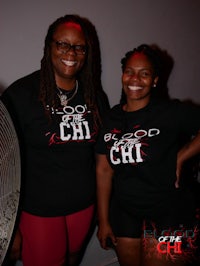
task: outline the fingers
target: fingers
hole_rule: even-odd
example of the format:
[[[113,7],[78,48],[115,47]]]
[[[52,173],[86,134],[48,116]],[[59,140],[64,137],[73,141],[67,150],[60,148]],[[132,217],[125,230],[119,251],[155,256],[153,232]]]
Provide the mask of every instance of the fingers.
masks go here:
[[[113,234],[111,237],[112,244],[112,248],[115,248],[117,244],[117,240],[115,236]]]
[[[97,236],[99,240],[100,244],[102,248],[107,250],[112,248],[113,250],[117,244],[117,238],[115,236],[109,223],[104,223],[100,224],[99,223],[97,234]]]
[[[110,249],[114,249],[117,244],[117,241],[114,235],[109,235],[109,236],[105,238],[99,239],[100,244],[102,248],[107,250]]]
[[[178,188],[179,188],[179,180],[178,177],[175,183],[175,187]]]
[[[181,169],[181,168],[177,166],[176,173],[176,178],[177,176],[175,183],[175,187],[178,188],[179,188],[180,175]]]
[[[106,242],[106,238],[105,238],[101,240],[100,239],[100,244],[103,249],[108,249],[107,246]]]

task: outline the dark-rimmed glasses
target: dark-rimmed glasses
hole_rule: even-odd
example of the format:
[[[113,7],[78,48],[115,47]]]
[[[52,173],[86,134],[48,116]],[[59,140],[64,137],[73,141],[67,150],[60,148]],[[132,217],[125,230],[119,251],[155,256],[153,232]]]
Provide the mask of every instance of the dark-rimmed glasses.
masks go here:
[[[66,42],[62,41],[52,41],[55,42],[57,49],[57,50],[63,54],[65,54],[72,49],[73,49],[76,54],[79,55],[83,55],[85,54],[87,49],[86,45],[72,45]]]

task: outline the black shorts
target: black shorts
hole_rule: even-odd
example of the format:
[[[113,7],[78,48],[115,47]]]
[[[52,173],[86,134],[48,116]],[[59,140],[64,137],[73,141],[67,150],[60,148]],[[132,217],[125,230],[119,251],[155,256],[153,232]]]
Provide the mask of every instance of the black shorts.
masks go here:
[[[148,213],[143,213],[139,211],[135,210],[123,202],[118,200],[115,196],[112,197],[110,209],[110,222],[115,236],[120,237],[141,238],[144,234],[145,230],[149,230],[149,232],[155,232],[156,230],[156,235],[165,230],[192,230],[196,227],[197,222],[195,218],[195,206],[192,195],[181,191],[176,195],[176,199],[170,198],[171,201],[166,202],[165,205],[160,205],[159,207]]]

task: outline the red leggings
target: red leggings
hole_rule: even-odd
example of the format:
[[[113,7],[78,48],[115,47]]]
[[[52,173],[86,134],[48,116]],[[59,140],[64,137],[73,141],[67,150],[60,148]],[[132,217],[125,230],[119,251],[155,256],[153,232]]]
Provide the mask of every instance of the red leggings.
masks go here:
[[[20,229],[22,236],[22,260],[24,266],[60,266],[65,264],[67,254],[71,254],[74,253],[79,252],[87,235],[90,228],[91,223],[94,212],[94,207],[93,205],[85,209],[67,216],[53,217],[43,217],[35,216],[25,212],[22,212],[20,222]]]

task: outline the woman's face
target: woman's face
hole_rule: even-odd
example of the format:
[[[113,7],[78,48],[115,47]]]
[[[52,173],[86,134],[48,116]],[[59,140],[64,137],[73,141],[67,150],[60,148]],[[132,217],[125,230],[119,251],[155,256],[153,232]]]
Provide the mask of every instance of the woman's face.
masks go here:
[[[80,25],[72,22],[67,22],[67,23],[59,25],[56,30],[53,36],[53,40],[51,48],[51,57],[57,85],[61,87],[68,81],[75,81],[77,74],[82,68],[84,64],[86,56],[86,52],[82,52],[82,48],[85,47],[86,43],[85,37]],[[66,47],[69,43],[72,47],[67,51]],[[74,47],[75,44],[78,47]]]
[[[140,101],[147,104],[150,98],[150,92],[153,85],[157,83],[158,79],[158,77],[154,77],[154,71],[151,62],[149,61],[147,56],[141,53],[135,53],[130,57],[126,63],[126,65],[122,75],[122,81],[123,89],[127,99],[127,103],[130,102],[136,102],[138,103]]]

